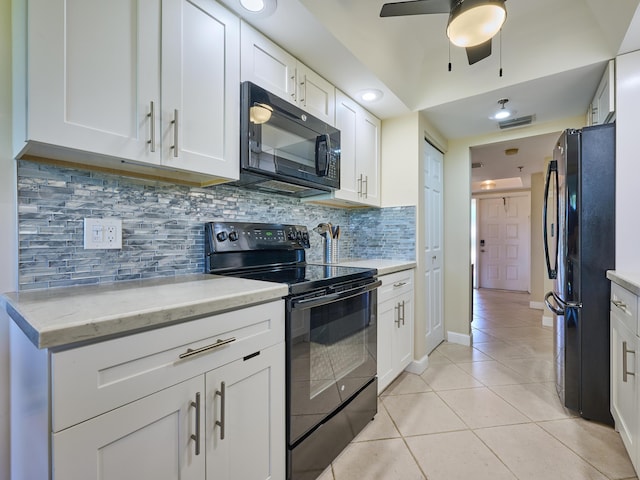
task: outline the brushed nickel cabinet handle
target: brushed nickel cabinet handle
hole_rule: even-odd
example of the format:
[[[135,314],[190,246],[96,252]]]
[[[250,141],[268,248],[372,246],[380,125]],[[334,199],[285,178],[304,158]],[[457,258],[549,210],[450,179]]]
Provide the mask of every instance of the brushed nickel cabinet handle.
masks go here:
[[[174,109],[174,119],[171,123],[173,124],[174,134],[174,145],[170,147],[173,149],[173,156],[177,158],[179,154],[178,152],[179,148],[179,143],[178,145],[179,137],[179,132],[178,134],[179,128],[178,120],[179,118],[178,109]]]
[[[363,193],[364,198],[368,198],[368,176],[365,176],[365,179],[363,180],[364,188],[364,195]]]
[[[405,323],[405,302],[403,299],[402,304],[402,324],[404,327]]]
[[[150,110],[146,117],[150,117],[150,140],[146,143],[150,144],[150,152],[155,152],[156,139],[155,132],[155,105],[152,100],[150,103]]]
[[[407,284],[408,283],[403,281],[401,282],[397,282],[393,284],[394,288],[398,288],[403,286]]]
[[[362,197],[363,187],[363,175],[361,174],[358,179],[357,181],[358,183],[358,192],[357,190],[358,197]]]
[[[623,369],[622,376],[623,382],[627,382],[627,375],[635,376],[635,372],[628,372],[627,367],[628,369],[627,354],[630,353],[635,354],[635,350],[627,350],[627,342],[623,340],[622,347],[622,371]]]
[[[394,321],[395,324],[396,322],[397,327],[400,328],[400,321],[401,323],[400,314],[400,303],[399,303],[394,307],[394,311],[396,312],[396,318]]]
[[[182,359],[197,355],[220,347],[225,345],[236,341],[236,337],[230,337],[230,338],[223,340],[218,339],[214,344],[209,345],[196,349],[188,349],[183,353],[179,355],[179,358]]]
[[[625,311],[629,310],[628,309],[628,307],[623,301],[614,299],[612,302],[615,306]]]
[[[226,393],[226,386],[225,382],[221,382],[220,390],[216,390],[215,395],[220,396],[221,400],[220,413],[220,420],[216,421],[215,425],[220,427],[220,440],[224,440],[225,434],[225,415]]]
[[[190,436],[191,439],[195,441],[195,455],[200,455],[200,408],[201,404],[200,395],[199,391],[196,395],[195,402],[191,402],[191,406],[196,409],[195,418],[195,433]]]

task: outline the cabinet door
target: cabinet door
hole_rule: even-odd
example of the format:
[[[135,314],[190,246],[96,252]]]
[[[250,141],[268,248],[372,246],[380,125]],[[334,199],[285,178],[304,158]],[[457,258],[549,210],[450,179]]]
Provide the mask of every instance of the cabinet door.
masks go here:
[[[296,59],[243,21],[241,28],[241,81],[249,81],[292,103],[296,103]]]
[[[636,375],[638,371],[637,351],[638,347],[637,337],[625,327],[621,320],[612,311],[611,322],[611,412],[614,418],[616,428],[619,432],[625,446],[634,465],[637,466],[638,413],[637,408],[638,395]],[[625,375],[625,369],[632,374]]]
[[[160,105],[160,0],[107,2],[96,0],[36,0],[28,2],[27,70],[28,74],[27,130],[26,139],[100,154],[160,164],[160,148],[151,148],[151,129],[158,126]],[[152,103],[155,116],[150,117]]]
[[[358,111],[361,109],[355,102],[341,92],[336,92],[336,126],[340,131],[341,136],[340,177],[340,189],[334,193],[337,198],[355,202],[359,200],[360,191],[359,174],[356,161],[356,154]]]
[[[298,62],[296,68],[297,90],[297,102],[300,107],[309,113],[319,118],[330,125],[335,125],[335,87],[330,83],[309,68]]]
[[[284,343],[280,343],[209,372],[206,376],[207,396],[207,419],[206,423],[207,439],[207,478],[219,480],[250,480],[283,479],[285,474],[284,361]]]
[[[162,147],[163,164],[178,169],[235,179],[239,178],[239,61],[239,19],[212,0],[164,0],[162,22]]]
[[[356,148],[358,169],[363,176],[362,182],[363,182],[361,203],[374,206],[380,206],[381,202],[380,195],[379,179],[380,159],[380,120],[362,109],[361,117],[358,123],[357,136],[357,146]]]
[[[204,378],[199,376],[99,416],[53,435],[52,449],[53,457],[53,480],[176,480],[202,480],[205,474],[204,427]],[[200,393],[200,411],[198,415],[196,399]],[[195,451],[199,440],[200,452]]]
[[[395,377],[395,372],[393,358],[393,340],[397,310],[396,308],[397,304],[394,298],[383,302],[379,303],[377,316],[378,320],[377,343],[377,364],[378,386],[378,393],[380,393],[392,382]]]
[[[394,360],[399,373],[407,367],[413,358],[413,294],[406,293],[397,300],[397,311],[396,315],[399,320],[395,325],[394,339]]]

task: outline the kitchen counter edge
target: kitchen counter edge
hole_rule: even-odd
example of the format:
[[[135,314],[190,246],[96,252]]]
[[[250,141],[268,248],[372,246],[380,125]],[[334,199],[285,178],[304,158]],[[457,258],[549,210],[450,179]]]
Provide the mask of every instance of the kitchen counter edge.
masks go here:
[[[94,342],[113,337],[157,328],[179,322],[280,299],[288,294],[288,287],[283,284],[212,275],[198,274],[166,279],[156,279],[120,282],[104,285],[80,286],[6,293],[0,296],[0,306],[21,329],[34,345],[40,349],[59,348],[82,342]]]
[[[640,297],[640,272],[625,272],[614,270],[608,270],[606,274],[608,279],[630,291],[636,295]]]

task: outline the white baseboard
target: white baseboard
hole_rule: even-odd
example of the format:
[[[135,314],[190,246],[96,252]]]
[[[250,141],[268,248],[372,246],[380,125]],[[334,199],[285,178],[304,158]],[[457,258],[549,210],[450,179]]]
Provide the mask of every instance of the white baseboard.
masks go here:
[[[545,306],[544,302],[539,302],[531,301],[529,306],[532,309],[544,310]]]
[[[449,331],[447,334],[447,340],[449,343],[453,343],[462,345],[467,346],[472,346],[472,335],[467,335]]]
[[[419,375],[425,371],[428,366],[428,355],[424,355],[421,359],[417,360],[413,360],[405,369],[407,372]]]
[[[545,326],[552,327],[553,325],[553,317],[544,316],[543,314],[542,321],[542,325]]]

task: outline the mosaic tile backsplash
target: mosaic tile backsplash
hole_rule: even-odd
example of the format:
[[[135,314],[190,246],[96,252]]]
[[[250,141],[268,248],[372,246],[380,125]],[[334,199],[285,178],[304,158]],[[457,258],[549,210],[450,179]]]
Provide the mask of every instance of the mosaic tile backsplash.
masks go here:
[[[87,284],[108,283],[127,280],[200,273],[204,272],[204,222],[217,220],[291,223],[306,225],[311,231],[311,248],[307,250],[307,262],[322,262],[322,240],[311,229],[323,221],[341,226],[340,258],[373,258],[415,260],[415,206],[351,210],[314,205],[287,196],[268,194],[231,186],[196,188],[133,179],[112,175],[47,165],[29,161],[18,161],[19,288],[23,290]],[[121,250],[84,250],[83,245],[84,217],[118,217],[122,219],[123,236]]]

